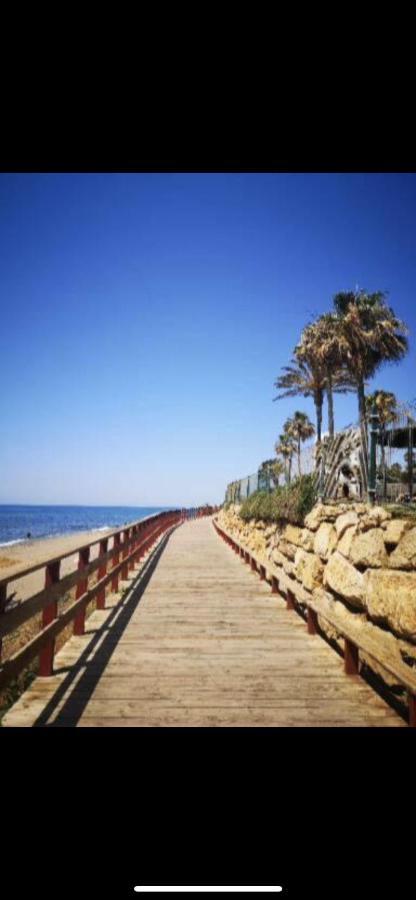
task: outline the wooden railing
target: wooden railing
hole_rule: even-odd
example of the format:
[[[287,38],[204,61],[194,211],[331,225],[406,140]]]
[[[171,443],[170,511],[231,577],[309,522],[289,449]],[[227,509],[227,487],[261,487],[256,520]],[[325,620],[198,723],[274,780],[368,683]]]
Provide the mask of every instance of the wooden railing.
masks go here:
[[[186,509],[181,511],[186,519],[194,519],[203,517],[207,516],[211,516],[215,514],[219,511],[220,507],[216,506],[207,505],[205,506]]]
[[[404,687],[407,693],[409,714],[408,721],[410,726],[416,727],[416,671],[381,647],[372,635],[367,634],[359,624],[350,619],[347,620],[336,611],[334,599],[325,589],[317,590],[312,594],[272,562],[266,564],[257,560],[252,551],[240,542],[214,519],[213,523],[217,532],[223,539],[262,579],[270,582],[272,592],[280,594],[285,600],[288,609],[295,610],[299,607],[306,609],[306,621],[308,633],[315,634],[319,633],[318,616],[322,617],[330,625],[344,638],[344,670],[347,675],[358,675],[360,671],[359,664],[359,652],[362,651],[380,665]]]
[[[95,597],[98,610],[104,608],[106,588],[111,584],[111,592],[117,592],[120,580],[126,580],[129,573],[160,536],[184,520],[183,511],[170,511],[157,514],[105,534],[106,535],[58,556],[30,566],[22,566],[11,574],[0,579],[0,655],[2,640],[38,613],[42,613],[41,630],[22,647],[0,665],[0,691],[38,656],[39,660],[38,676],[52,676],[56,638],[69,623],[73,621],[73,634],[78,635],[84,634],[86,607]],[[44,570],[44,588],[8,611],[8,586],[34,572]],[[61,577],[60,570],[62,560],[78,554],[78,570]],[[75,587],[75,600],[66,608],[58,613],[58,600]],[[98,544],[98,556],[90,562],[91,548]],[[96,571],[98,579],[94,585],[89,587],[89,578]],[[112,546],[109,550],[109,542],[112,538]]]

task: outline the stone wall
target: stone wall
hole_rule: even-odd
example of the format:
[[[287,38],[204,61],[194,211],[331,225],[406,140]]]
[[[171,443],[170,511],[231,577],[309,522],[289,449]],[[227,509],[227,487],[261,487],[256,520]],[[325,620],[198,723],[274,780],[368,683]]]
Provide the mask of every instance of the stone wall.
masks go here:
[[[416,526],[409,519],[392,519],[391,514],[382,507],[351,503],[317,504],[307,517],[303,528],[292,525],[279,526],[253,520],[246,522],[238,515],[239,507],[232,507],[219,513],[219,523],[250,549],[260,561],[273,563],[310,592],[324,589],[337,601],[336,605],[346,617],[351,616],[378,636],[381,644],[410,665],[416,665]],[[330,637],[340,642],[341,638],[323,621],[319,620],[322,628]],[[367,663],[391,685],[395,682],[368,659]]]

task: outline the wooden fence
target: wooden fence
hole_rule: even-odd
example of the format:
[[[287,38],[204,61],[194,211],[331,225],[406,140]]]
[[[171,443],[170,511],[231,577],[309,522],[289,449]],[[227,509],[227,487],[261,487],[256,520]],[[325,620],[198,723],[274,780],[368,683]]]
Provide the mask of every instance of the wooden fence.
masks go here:
[[[113,592],[118,591],[119,581],[128,579],[128,574],[162,534],[175,527],[187,517],[185,509],[160,513],[105,534],[105,536],[73,549],[57,557],[32,565],[21,567],[13,573],[0,579],[0,658],[3,638],[11,634],[37,614],[42,613],[40,631],[0,665],[0,691],[4,688],[30,664],[35,657],[39,659],[38,676],[52,676],[56,638],[69,623],[73,621],[73,634],[78,635],[84,634],[86,609],[91,600],[96,599],[97,609],[104,608],[106,588],[110,585]],[[44,588],[9,610],[8,587],[31,573],[44,570]],[[60,570],[62,560],[78,553],[78,568],[61,578]],[[58,602],[69,590],[75,588],[75,601],[62,611],[58,612]],[[90,562],[91,548],[98,544],[98,556]],[[94,571],[98,574],[95,584],[89,587],[89,580]]]
[[[264,580],[270,581],[272,593],[278,593],[285,599],[287,608],[296,611],[305,610],[307,629],[310,634],[320,633],[318,615],[326,620],[344,639],[344,670],[347,675],[356,676],[360,674],[360,651],[364,652],[391,674],[406,691],[408,703],[408,724],[416,728],[416,672],[403,661],[389,654],[379,646],[376,640],[367,635],[353,622],[347,621],[335,611],[333,598],[323,589],[312,594],[272,562],[267,563],[261,562],[253,555],[253,551],[241,543],[214,518],[213,523],[218,534],[245,563]]]

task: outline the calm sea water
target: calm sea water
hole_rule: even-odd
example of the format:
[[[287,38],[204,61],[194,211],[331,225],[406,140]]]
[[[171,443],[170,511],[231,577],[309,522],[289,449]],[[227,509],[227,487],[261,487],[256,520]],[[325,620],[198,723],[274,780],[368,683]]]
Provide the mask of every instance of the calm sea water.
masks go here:
[[[105,529],[109,527],[114,528],[170,508],[165,507],[65,506],[44,506],[0,505],[0,546],[7,546],[26,540],[29,532],[32,539],[68,534],[79,531]]]

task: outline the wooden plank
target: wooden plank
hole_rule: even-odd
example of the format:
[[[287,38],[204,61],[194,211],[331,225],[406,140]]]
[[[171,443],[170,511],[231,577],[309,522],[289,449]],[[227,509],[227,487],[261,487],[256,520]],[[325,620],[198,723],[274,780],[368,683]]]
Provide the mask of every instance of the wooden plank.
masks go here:
[[[113,569],[104,577],[61,612],[57,618],[44,628],[21,649],[3,662],[0,666],[0,691],[15,677],[33,661],[50,641],[57,637],[61,632],[95,597],[112,579],[115,570]],[[129,555],[115,567],[119,570],[124,567],[129,558]],[[159,542],[149,556],[146,562],[159,550]],[[163,533],[161,540],[166,539],[172,529]],[[81,575],[85,579],[85,570],[81,570]]]
[[[320,615],[342,635],[353,642],[357,647],[370,656],[382,666],[412,693],[416,693],[416,671],[399,659],[393,656],[387,644],[381,649],[382,636],[381,632],[377,637],[377,641],[363,626],[363,622],[355,623],[350,619],[346,620],[336,610],[336,600],[327,592],[322,589],[316,589],[313,594],[303,588],[298,582],[286,575],[282,569],[270,562],[267,565],[267,573],[270,580],[276,575],[281,589],[292,592],[298,602],[304,604]]]
[[[336,611],[334,598],[323,590],[315,593],[310,602],[316,612],[328,620],[342,634],[360,649],[379,663],[402,684],[412,692],[416,694],[416,671],[399,659],[394,657],[387,646],[380,651],[380,644],[383,635],[378,635],[376,639],[370,632],[365,630],[363,623],[358,624],[350,620],[346,622]]]
[[[284,602],[218,539],[209,520],[200,519],[188,522],[173,532],[138,603],[135,598],[134,581],[116,609],[97,610],[88,620],[88,633],[70,639],[55,658],[55,674],[50,678],[36,679],[3,719],[3,725],[25,727],[40,724],[51,726],[124,727],[243,727],[308,727],[353,725],[357,727],[405,727],[404,721],[358,677],[345,677],[342,659],[325,643],[307,634],[305,621],[286,610]]]

